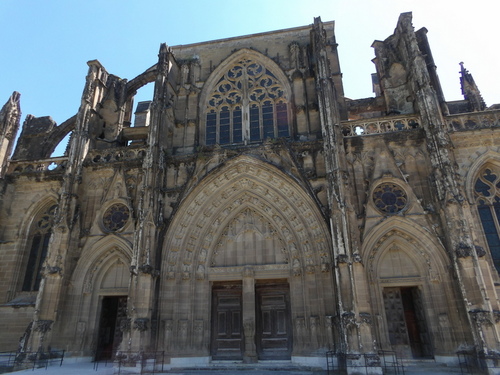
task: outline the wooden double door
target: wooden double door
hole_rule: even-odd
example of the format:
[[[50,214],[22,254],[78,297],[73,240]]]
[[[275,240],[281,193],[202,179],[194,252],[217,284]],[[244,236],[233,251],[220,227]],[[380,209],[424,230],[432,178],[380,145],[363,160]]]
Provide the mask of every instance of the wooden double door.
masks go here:
[[[214,285],[212,304],[212,333],[211,352],[213,359],[223,360],[228,359],[237,360],[242,359],[245,348],[245,341],[243,325],[244,318],[254,318],[255,326],[253,341],[254,340],[258,358],[262,360],[279,360],[291,358],[292,344],[292,331],[290,313],[289,287],[287,283],[263,283],[255,285],[255,311],[243,311],[242,285],[237,283],[229,285]]]

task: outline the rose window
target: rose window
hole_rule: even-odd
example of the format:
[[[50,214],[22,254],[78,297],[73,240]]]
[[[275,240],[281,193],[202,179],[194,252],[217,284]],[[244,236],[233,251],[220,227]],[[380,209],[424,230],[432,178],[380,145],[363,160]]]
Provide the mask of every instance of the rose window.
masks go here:
[[[120,203],[116,203],[109,207],[105,212],[103,216],[103,224],[106,230],[113,232],[119,230],[124,227],[130,217],[130,213],[129,208],[125,205]]]
[[[407,196],[405,192],[401,187],[396,184],[392,183],[383,183],[376,187],[373,193],[373,199],[374,203],[378,210],[384,213],[391,214],[395,214],[400,212],[406,207],[407,203]]]

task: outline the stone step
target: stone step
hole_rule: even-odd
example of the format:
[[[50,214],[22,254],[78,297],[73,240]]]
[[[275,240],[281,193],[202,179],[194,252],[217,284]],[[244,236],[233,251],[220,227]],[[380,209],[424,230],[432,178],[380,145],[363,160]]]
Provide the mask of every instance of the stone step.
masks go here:
[[[310,374],[319,375],[327,375],[326,371],[322,369],[309,367],[286,366],[266,365],[241,365],[235,366],[233,365],[229,366],[211,366],[200,368],[195,367],[177,368],[165,371],[163,373],[174,375],[185,375],[208,374],[214,375],[221,374],[238,374],[242,373],[246,375],[312,375]]]

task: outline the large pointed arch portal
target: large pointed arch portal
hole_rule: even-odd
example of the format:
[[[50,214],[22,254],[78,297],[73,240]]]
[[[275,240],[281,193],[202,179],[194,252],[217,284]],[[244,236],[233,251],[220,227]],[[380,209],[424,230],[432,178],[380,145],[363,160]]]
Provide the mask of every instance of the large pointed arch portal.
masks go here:
[[[320,324],[326,324],[325,317],[333,314],[333,289],[331,271],[330,238],[326,222],[314,200],[298,182],[269,164],[248,156],[242,156],[232,160],[200,182],[187,196],[170,226],[165,243],[162,272],[162,314],[171,329],[166,331],[165,346],[179,350],[179,355],[190,347],[187,339],[167,332],[202,330],[203,334],[197,337],[199,349],[207,348],[213,358],[226,359],[250,358],[269,359],[285,359],[293,355],[328,346],[333,336],[323,331],[314,333],[313,345],[310,344],[310,329],[318,330]],[[240,341],[217,342],[216,331],[221,335],[225,329],[233,330],[230,337],[240,336]],[[221,301],[226,301],[229,305],[221,307]]]

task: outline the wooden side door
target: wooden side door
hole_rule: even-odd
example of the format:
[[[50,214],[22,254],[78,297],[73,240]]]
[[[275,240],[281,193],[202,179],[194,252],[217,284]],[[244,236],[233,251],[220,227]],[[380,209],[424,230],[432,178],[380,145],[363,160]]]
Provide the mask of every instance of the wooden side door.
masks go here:
[[[257,311],[256,322],[256,345],[259,359],[280,360],[290,359],[292,350],[292,331],[290,313],[289,292],[289,288],[288,284],[280,284],[272,285],[264,284],[262,285],[256,284],[256,307]]]
[[[211,354],[213,359],[218,360],[237,360],[242,359],[244,342],[243,338],[242,315],[242,292],[241,285],[217,285],[213,287],[212,310],[212,325]]]
[[[401,289],[398,287],[388,287],[383,289],[383,296],[389,337],[390,343],[393,349],[400,357],[411,358],[411,347],[410,349],[408,334],[405,317],[405,313],[401,293]]]

